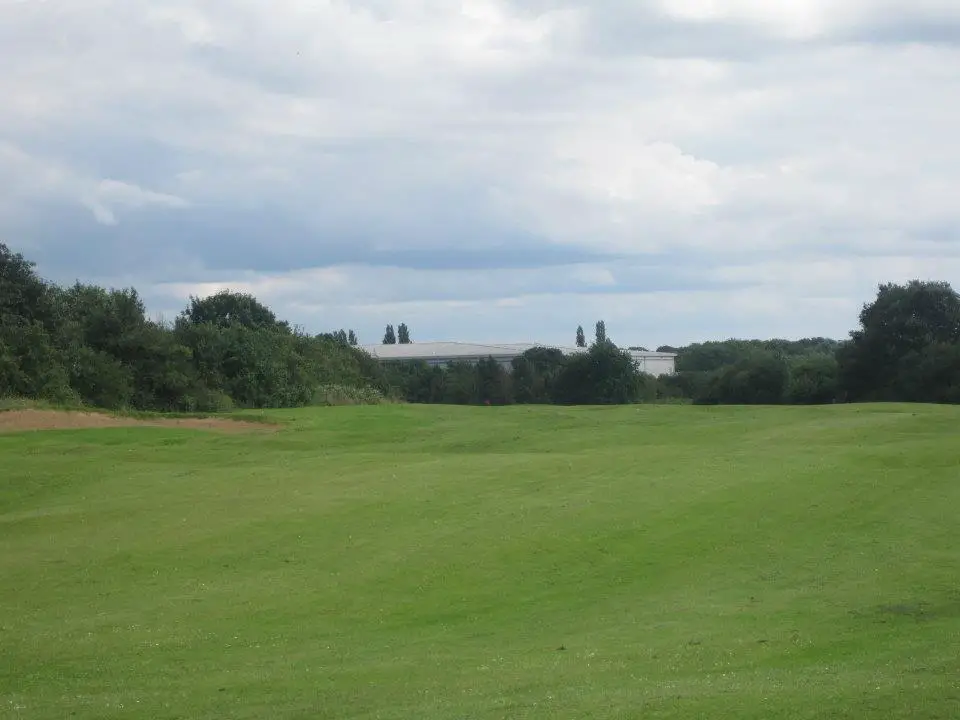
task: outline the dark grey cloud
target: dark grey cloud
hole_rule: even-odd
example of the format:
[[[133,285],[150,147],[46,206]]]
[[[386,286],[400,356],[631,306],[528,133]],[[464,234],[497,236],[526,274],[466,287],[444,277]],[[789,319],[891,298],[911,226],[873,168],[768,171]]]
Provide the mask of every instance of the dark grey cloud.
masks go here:
[[[22,226],[11,231],[11,240],[16,245],[16,236],[29,235],[34,256],[51,278],[64,281],[85,277],[110,277],[132,272],[147,282],[202,282],[223,272],[235,272],[253,268],[266,273],[288,272],[304,268],[362,264],[412,269],[493,271],[507,269],[528,269],[615,260],[615,255],[545,243],[542,239],[506,229],[484,233],[477,227],[464,228],[440,223],[434,231],[450,235],[434,238],[435,247],[408,248],[399,232],[374,231],[361,225],[321,227],[296,223],[284,213],[270,208],[231,211],[227,208],[190,208],[175,213],[153,210],[142,212],[135,219],[112,226],[98,225],[86,209],[49,206],[45,209],[47,221],[42,228]]]

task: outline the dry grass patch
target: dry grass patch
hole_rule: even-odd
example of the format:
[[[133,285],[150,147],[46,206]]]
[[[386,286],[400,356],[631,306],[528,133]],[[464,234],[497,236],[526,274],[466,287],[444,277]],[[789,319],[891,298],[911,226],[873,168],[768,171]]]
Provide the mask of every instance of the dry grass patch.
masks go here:
[[[212,417],[202,418],[137,418],[94,412],[39,409],[17,409],[0,412],[0,432],[17,432],[62,429],[85,429],[133,426],[174,427],[225,432],[269,432],[277,430],[276,426],[263,423]]]

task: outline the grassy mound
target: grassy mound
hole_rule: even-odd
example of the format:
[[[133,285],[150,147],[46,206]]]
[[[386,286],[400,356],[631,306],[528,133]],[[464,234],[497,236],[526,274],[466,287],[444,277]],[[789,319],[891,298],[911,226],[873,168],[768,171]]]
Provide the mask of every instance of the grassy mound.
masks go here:
[[[180,427],[132,427],[0,435],[0,706],[10,718],[145,718],[950,718],[960,711],[956,639],[960,634],[957,409],[944,407],[708,408],[653,406],[612,408],[454,408],[384,405],[267,412],[285,430],[248,435],[199,433]]]

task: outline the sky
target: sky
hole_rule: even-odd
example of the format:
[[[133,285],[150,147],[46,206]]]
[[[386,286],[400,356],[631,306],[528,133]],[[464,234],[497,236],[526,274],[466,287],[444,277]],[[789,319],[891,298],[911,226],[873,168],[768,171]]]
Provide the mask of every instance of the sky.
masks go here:
[[[37,263],[38,273],[53,280],[138,288],[153,317],[173,318],[189,299],[226,288],[250,293],[310,333],[353,327],[364,344],[380,342],[385,324],[407,322],[414,340],[571,343],[578,324],[590,332],[600,318],[617,344],[652,347],[734,337],[845,337],[882,281],[945,280],[960,288],[960,2],[946,0],[356,0],[0,0],[0,240]]]

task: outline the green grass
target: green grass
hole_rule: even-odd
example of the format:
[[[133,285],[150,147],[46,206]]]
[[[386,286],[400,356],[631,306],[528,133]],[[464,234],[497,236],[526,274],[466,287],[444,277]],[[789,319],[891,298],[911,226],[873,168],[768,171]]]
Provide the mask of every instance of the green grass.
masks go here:
[[[656,406],[614,408],[449,408],[395,405],[267,412],[288,427],[277,433],[240,435],[142,427],[0,435],[0,718],[416,718],[851,718],[960,718],[960,409],[945,407],[711,408]]]

